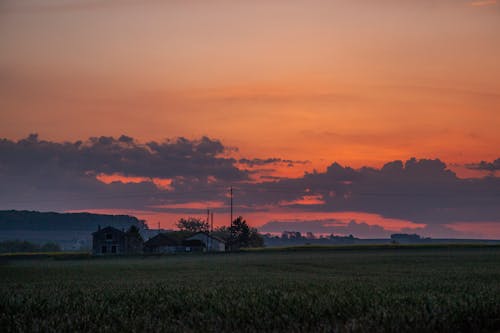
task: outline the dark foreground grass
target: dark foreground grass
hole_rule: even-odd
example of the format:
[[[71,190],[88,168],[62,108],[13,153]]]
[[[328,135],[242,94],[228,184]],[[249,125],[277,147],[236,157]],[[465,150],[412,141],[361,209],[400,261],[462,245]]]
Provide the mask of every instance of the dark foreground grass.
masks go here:
[[[419,248],[403,250],[399,249],[336,251],[315,250],[206,255],[185,255],[144,258],[59,260],[48,259],[3,261],[0,265],[0,332],[31,331],[60,332],[92,331],[185,332],[277,331],[290,332],[449,332],[500,331],[500,248]]]

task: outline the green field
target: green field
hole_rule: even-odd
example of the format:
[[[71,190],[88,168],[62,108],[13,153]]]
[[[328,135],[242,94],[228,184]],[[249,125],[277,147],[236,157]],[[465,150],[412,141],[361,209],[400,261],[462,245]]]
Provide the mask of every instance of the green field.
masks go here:
[[[179,255],[139,258],[98,258],[62,259],[44,258],[32,259],[0,258],[0,332],[37,331],[52,332],[99,331],[166,331],[208,332],[259,331],[310,332],[460,332],[481,331],[492,332],[500,330],[500,247],[449,247],[417,248],[306,249],[205,255]]]

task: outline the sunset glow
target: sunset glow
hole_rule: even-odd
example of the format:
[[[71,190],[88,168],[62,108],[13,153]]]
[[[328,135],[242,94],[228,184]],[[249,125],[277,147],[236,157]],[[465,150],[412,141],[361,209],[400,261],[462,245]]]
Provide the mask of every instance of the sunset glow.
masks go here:
[[[388,232],[410,230],[429,235],[500,237],[498,158],[500,154],[500,5],[496,0],[384,1],[269,0],[261,2],[237,0],[195,1],[105,1],[7,0],[0,3],[0,139],[4,138],[0,166],[0,177],[14,190],[2,194],[2,208],[128,213],[148,220],[149,226],[171,228],[179,217],[204,213],[208,207],[216,212],[218,226],[228,219],[227,189],[235,187],[236,214],[244,215],[252,225],[260,227],[270,222],[334,220],[345,225],[352,221],[378,226]]]

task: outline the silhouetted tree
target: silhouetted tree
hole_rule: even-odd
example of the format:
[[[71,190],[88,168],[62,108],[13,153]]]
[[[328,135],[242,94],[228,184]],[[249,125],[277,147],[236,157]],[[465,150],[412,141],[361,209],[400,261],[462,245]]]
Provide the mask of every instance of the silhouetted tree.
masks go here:
[[[16,240],[9,240],[1,242],[0,243],[0,252],[5,253],[7,253],[12,252],[10,253],[19,252],[34,252],[38,251],[39,247],[35,244],[26,241]]]
[[[126,237],[127,235],[126,251],[129,253],[137,253],[142,251],[143,243],[144,241],[142,236],[138,227],[134,225],[133,225],[127,230]]]
[[[131,236],[141,240],[142,241],[143,239],[140,233],[140,231],[138,227],[134,225],[133,225],[128,229],[127,233]]]
[[[260,234],[256,228],[250,228],[249,247],[263,247],[264,245],[264,239],[262,235]]]
[[[180,218],[176,224],[176,226],[182,231],[199,232],[206,232],[209,230],[209,226],[208,222],[202,219],[190,217],[188,217],[188,219]]]
[[[262,237],[258,232],[256,228],[249,227],[246,221],[240,216],[232,222],[232,226],[228,229],[230,234],[229,241],[229,245],[231,249],[243,248],[248,247],[261,247],[264,245],[264,241]]]
[[[59,245],[55,243],[51,242],[45,244],[41,246],[27,241],[15,240],[8,240],[6,241],[0,242],[0,253],[5,253],[28,252],[57,252],[62,250]]]

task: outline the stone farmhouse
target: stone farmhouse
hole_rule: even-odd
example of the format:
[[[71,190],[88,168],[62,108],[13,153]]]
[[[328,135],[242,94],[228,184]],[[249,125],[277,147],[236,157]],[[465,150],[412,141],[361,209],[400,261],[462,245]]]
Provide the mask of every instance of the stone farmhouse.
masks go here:
[[[93,238],[92,247],[92,253],[95,255],[105,255],[132,254],[141,253],[143,249],[143,240],[139,233],[137,228],[131,227],[128,231],[120,230],[109,226],[104,228],[100,228],[92,234]]]

